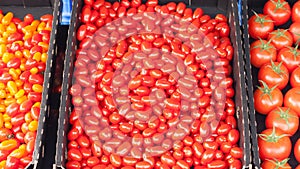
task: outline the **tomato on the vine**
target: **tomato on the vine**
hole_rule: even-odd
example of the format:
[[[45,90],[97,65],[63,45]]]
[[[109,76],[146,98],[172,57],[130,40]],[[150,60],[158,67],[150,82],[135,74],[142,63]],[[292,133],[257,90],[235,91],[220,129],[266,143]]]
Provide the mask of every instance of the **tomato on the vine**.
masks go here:
[[[262,114],[267,114],[271,111],[277,107],[282,105],[283,101],[283,95],[281,91],[275,86],[271,88],[263,81],[261,81],[259,82],[263,85],[254,91],[254,106],[256,111]]]
[[[261,168],[264,169],[291,169],[291,167],[288,162],[289,159],[285,159],[281,161],[279,161],[275,159],[275,160],[270,159],[266,159],[261,165]]]
[[[283,62],[275,62],[271,61],[270,63],[267,63],[263,65],[260,69],[258,73],[258,79],[264,81],[267,85],[271,87],[275,86],[281,89],[285,88],[289,81],[289,73],[287,68],[281,63]]]
[[[278,50],[282,49],[284,47],[292,46],[293,44],[293,37],[291,33],[286,29],[285,30],[283,29],[277,29],[273,31],[269,34],[268,39],[269,41],[270,39],[272,43],[277,49]]]
[[[288,107],[295,111],[298,115],[300,118],[300,87],[294,87],[296,88],[292,88],[285,94],[284,99],[284,106],[287,107]]]
[[[264,14],[265,14],[271,17],[274,22],[274,25],[278,26],[283,24],[287,22],[290,18],[291,14],[291,9],[289,3],[284,0],[270,0],[266,2],[263,9]]]
[[[264,130],[260,135],[259,133],[258,141],[259,151],[259,155],[262,160],[271,159],[283,160],[289,157],[292,148],[292,144],[288,134],[286,134],[281,130],[277,128],[274,127],[273,129],[268,129]]]
[[[277,107],[277,108],[271,111],[267,116],[265,120],[266,128],[271,128],[275,127],[280,129],[284,132],[291,135],[291,136],[295,134],[298,130],[299,124],[299,118],[296,112],[286,107]]]
[[[271,60],[274,61],[276,60],[277,52],[275,47],[271,43],[271,41],[268,41],[260,39],[261,40],[257,40],[251,44],[250,49],[250,60],[252,65],[258,68],[259,68],[263,65],[271,61]]]
[[[248,22],[249,26],[249,33],[252,38],[257,39],[266,39],[270,33],[274,30],[274,24],[272,20],[269,16],[261,14],[258,14],[254,12],[255,15],[251,16]]]

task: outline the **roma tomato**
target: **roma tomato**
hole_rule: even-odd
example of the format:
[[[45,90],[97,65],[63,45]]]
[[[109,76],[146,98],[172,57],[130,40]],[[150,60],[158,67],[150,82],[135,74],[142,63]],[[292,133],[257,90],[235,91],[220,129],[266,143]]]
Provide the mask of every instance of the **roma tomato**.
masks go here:
[[[249,26],[249,33],[252,38],[257,39],[266,39],[270,33],[274,30],[274,24],[271,18],[272,17],[270,17],[266,15],[254,13],[256,15],[251,16],[248,22]]]
[[[289,108],[285,107],[277,107],[277,108],[271,111],[267,116],[265,121],[266,127],[267,128],[271,128],[275,127],[280,129],[284,132],[291,135],[291,136],[295,134],[298,130],[299,124],[299,119],[297,113]]]
[[[295,111],[298,115],[299,117],[300,115],[300,87],[296,87],[291,89],[285,94],[284,99],[284,106],[287,107],[288,107]]]
[[[284,0],[270,0],[266,2],[263,9],[264,14],[265,14],[271,17],[274,22],[274,25],[278,26],[283,24],[287,22],[290,18],[291,14],[291,9],[289,3]]]
[[[292,87],[300,87],[300,67],[297,67],[292,73],[290,77],[290,83]]]
[[[292,148],[292,144],[288,134],[286,134],[281,130],[274,127],[273,129],[268,129],[264,130],[261,134],[260,133],[258,139],[259,153],[260,157],[262,160],[271,159],[283,160],[289,157]]]
[[[261,39],[252,43],[250,47],[250,60],[252,65],[258,68],[259,68],[266,63],[270,62],[271,60],[274,61],[276,60],[277,52],[275,47],[271,43],[271,41],[261,40]]]
[[[269,34],[268,39],[269,40],[271,40],[271,43],[279,50],[283,48],[284,47],[292,46],[293,44],[293,37],[291,33],[286,29],[287,30],[282,29],[278,29],[273,31]]]
[[[283,62],[283,63],[286,67],[288,69],[289,73],[293,73],[291,72],[298,67],[299,64],[300,66],[300,51],[296,48],[298,47],[294,48],[284,47],[278,53],[277,58],[277,62]]]
[[[291,169],[291,167],[288,162],[289,159],[285,159],[281,161],[275,160],[277,159],[273,160],[268,159],[266,160],[261,164],[261,168],[264,169]]]
[[[254,106],[256,111],[262,114],[267,114],[271,111],[277,107],[281,106],[283,102],[283,95],[281,91],[275,86],[271,88],[269,88],[267,84],[265,82],[261,81],[260,81],[262,84],[262,86],[255,90],[254,95]]]
[[[299,138],[294,146],[294,154],[297,161],[300,162],[300,140]]]
[[[267,63],[263,65],[260,69],[258,73],[258,79],[264,81],[268,86],[273,87],[275,86],[281,89],[285,88],[289,81],[289,73],[287,68],[281,63],[283,62],[275,62],[271,61],[271,63]]]

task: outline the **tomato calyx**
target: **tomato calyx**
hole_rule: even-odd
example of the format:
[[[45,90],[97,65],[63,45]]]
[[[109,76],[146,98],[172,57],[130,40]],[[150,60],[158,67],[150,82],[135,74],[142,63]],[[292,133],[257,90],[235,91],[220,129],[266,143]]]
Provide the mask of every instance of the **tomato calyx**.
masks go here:
[[[289,107],[286,111],[282,110],[279,106],[278,109],[280,110],[275,113],[279,114],[280,118],[284,120],[288,126],[289,129],[289,124],[288,119],[292,117],[295,118],[297,117],[289,114],[290,109]]]
[[[275,168],[273,169],[285,168],[289,168],[291,167],[287,167],[285,166],[289,160],[289,158],[287,158],[285,159],[281,161],[280,161],[276,159],[272,160],[268,159],[265,160],[268,161],[274,164],[275,166]]]
[[[258,45],[253,47],[254,48],[260,48],[262,52],[263,51],[266,50],[268,52],[269,49],[274,48],[271,44],[270,46],[271,40],[271,39],[265,43],[262,39],[259,38],[259,39],[261,43],[261,44]]]
[[[272,95],[271,94],[274,89],[278,86],[278,84],[274,86],[271,88],[268,87],[268,86],[264,81],[260,80],[258,81],[264,86],[262,87],[258,86],[258,89],[262,91],[262,93],[261,97],[264,95],[268,95],[270,99],[271,101],[272,99]]]
[[[288,134],[276,135],[276,131],[274,126],[272,132],[270,135],[263,134],[259,134],[259,137],[263,140],[267,142],[277,143],[278,141],[279,140],[284,137],[289,137],[290,135]]]
[[[277,30],[270,33],[271,35],[275,35],[276,36],[272,37],[272,39],[275,38],[284,37],[282,38],[289,39],[288,35],[287,37],[285,33],[288,31],[287,29],[283,30],[277,29]]]
[[[289,47],[287,47],[293,55],[294,56],[294,60],[296,60],[296,58],[299,54],[300,56],[300,52],[298,52],[298,44],[300,39],[295,43],[297,44],[294,48],[292,47],[287,46]]]
[[[287,10],[286,7],[283,7],[288,3],[284,1],[285,2],[280,2],[280,0],[275,1],[273,0],[270,1],[275,5],[274,13],[275,12],[279,9]]]
[[[255,21],[256,22],[261,24],[261,26],[264,26],[264,23],[269,22],[273,22],[273,20],[270,20],[266,19],[267,15],[259,16],[256,12],[252,10],[252,11],[255,15],[256,16]]]
[[[280,62],[278,65],[274,65],[276,64],[272,61],[274,60],[271,60],[271,68],[276,74],[281,75],[282,75],[284,71],[282,70],[281,69],[282,63],[284,62]]]

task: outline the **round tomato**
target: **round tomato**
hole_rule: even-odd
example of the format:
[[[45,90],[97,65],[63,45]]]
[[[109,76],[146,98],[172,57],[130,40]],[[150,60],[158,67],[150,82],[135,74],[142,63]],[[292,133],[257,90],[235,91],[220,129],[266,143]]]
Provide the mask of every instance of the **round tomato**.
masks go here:
[[[271,111],[277,107],[281,106],[283,102],[283,97],[282,93],[279,89],[274,86],[275,87],[269,88],[268,86],[265,82],[261,81],[262,85],[264,85],[255,90],[254,95],[254,106],[256,111],[262,114],[267,114]]]
[[[284,47],[278,52],[277,61],[279,62],[283,62],[283,63],[286,67],[288,69],[289,73],[292,73],[293,70],[297,68],[300,63],[300,51],[296,48],[292,48]]]
[[[294,169],[300,169],[300,165],[299,165]]]
[[[294,146],[294,154],[296,159],[300,164],[300,140],[299,138]]]
[[[272,20],[269,16],[261,14],[253,13],[256,15],[251,16],[248,22],[249,26],[249,33],[252,38],[257,39],[265,39],[267,38],[269,33],[273,31],[274,27],[274,24]]]
[[[283,62],[275,62],[271,61],[271,63],[267,63],[263,65],[260,69],[258,73],[258,79],[264,81],[267,85],[271,87],[275,86],[279,88],[280,89],[282,89],[288,84],[289,80],[289,74],[288,69],[281,63]]]
[[[298,131],[299,123],[299,119],[296,112],[286,107],[278,107],[270,112],[267,116],[265,121],[266,127],[267,128],[271,128],[275,127],[280,129],[284,132],[288,134],[293,135]]]
[[[292,87],[300,87],[300,67],[297,67],[292,73],[290,77],[290,83]]]
[[[289,157],[292,148],[292,144],[288,134],[286,134],[281,130],[274,127],[273,129],[268,129],[264,130],[261,134],[260,133],[258,139],[259,153],[260,157],[262,160],[271,159],[283,160]]]
[[[299,117],[300,115],[300,87],[296,87],[291,89],[285,94],[284,99],[284,106],[287,107],[288,107],[295,111],[298,115]]]
[[[274,25],[279,26],[277,25],[281,25],[285,23],[290,19],[291,13],[291,9],[289,3],[284,0],[270,0],[266,2],[263,9],[264,14],[265,14],[271,17],[274,22]]]
[[[273,47],[275,46],[271,44],[270,45],[271,41],[261,40],[261,39],[252,43],[250,47],[250,56],[251,64],[258,68],[259,68],[264,64],[270,62],[271,60],[274,61],[276,60],[277,52],[275,47]]]
[[[297,42],[300,38],[300,22],[298,21],[299,22],[295,22],[290,25],[289,30],[292,34],[293,36],[294,43],[296,44]]]
[[[300,20],[300,1],[298,1],[293,5],[292,10],[292,15],[291,13],[292,17],[292,21],[295,22],[299,22]]]
[[[265,160],[261,165],[261,168],[264,169],[291,169],[291,167],[288,162],[289,159],[285,159],[281,161],[275,160],[270,160],[269,159]]]
[[[278,29],[273,31],[269,34],[268,39],[269,40],[271,40],[271,43],[279,50],[283,48],[283,47],[292,46],[293,44],[293,37],[291,33],[286,29],[287,30],[282,29]]]

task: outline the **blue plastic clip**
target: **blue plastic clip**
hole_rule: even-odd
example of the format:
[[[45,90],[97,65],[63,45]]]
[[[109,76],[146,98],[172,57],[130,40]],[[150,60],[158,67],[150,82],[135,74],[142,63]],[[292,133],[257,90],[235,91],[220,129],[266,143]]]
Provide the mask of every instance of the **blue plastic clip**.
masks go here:
[[[69,25],[70,23],[71,16],[72,6],[72,0],[63,0],[62,4],[63,4],[61,17],[60,24],[63,25]]]
[[[242,12],[244,12],[242,10],[242,4],[243,6],[242,2],[243,4],[242,0],[238,0],[238,11],[239,15],[238,13],[240,24],[241,27],[243,20],[242,18],[243,14]]]

